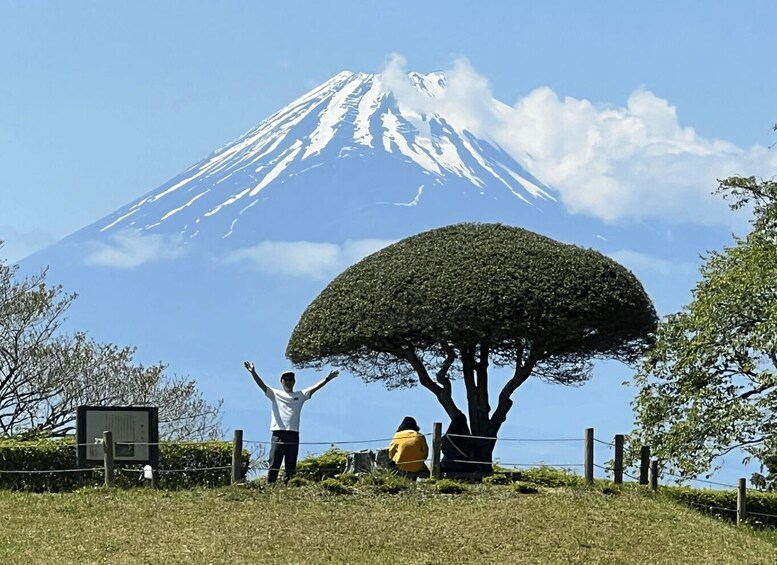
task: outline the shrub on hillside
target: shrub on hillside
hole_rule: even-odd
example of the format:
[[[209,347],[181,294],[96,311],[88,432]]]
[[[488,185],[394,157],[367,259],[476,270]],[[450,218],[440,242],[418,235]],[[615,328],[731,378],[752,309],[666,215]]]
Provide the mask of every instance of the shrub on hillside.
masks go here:
[[[364,476],[363,483],[372,487],[379,492],[390,494],[396,494],[414,488],[415,482],[394,472],[385,471],[375,471]]]
[[[494,474],[483,478],[481,482],[485,485],[507,485],[512,483],[514,481],[510,475],[502,473],[496,473]]]
[[[73,440],[45,440],[23,441],[3,438],[0,442],[0,488],[5,489],[40,492],[45,491],[64,491],[73,490],[85,485],[96,483],[95,476],[93,478],[91,469],[86,469],[82,472],[60,472],[76,468],[76,446]]]
[[[333,448],[319,455],[308,455],[298,463],[296,473],[299,477],[313,481],[320,481],[326,478],[333,478],[345,471],[347,453],[339,449]]]
[[[206,442],[204,443],[160,443],[159,455],[158,486],[163,489],[173,489],[197,487],[209,487],[222,486],[230,484],[233,445],[229,442]],[[246,476],[249,465],[249,452],[244,449],[242,460],[242,475]],[[137,474],[135,474],[133,478],[137,481]]]
[[[583,478],[573,474],[566,470],[561,470],[549,467],[539,467],[522,471],[521,476],[522,481],[552,488],[574,486],[581,486],[584,482]]]
[[[441,479],[435,482],[435,488],[439,493],[444,494],[461,494],[467,491],[467,486],[460,482],[455,480],[449,479]]]
[[[661,489],[661,493],[674,500],[684,503],[697,510],[717,515],[725,519],[736,520],[737,492],[732,490],[723,491],[703,489],[695,489],[688,487],[667,487]],[[747,493],[746,506],[749,517],[761,523],[777,526],[777,493],[766,493],[749,490]]]
[[[38,492],[51,491],[70,491],[84,486],[99,485],[104,482],[103,467],[97,466],[77,471],[77,464],[76,445],[71,437],[60,440],[46,440],[24,441],[9,439],[0,440],[0,489],[22,490]],[[162,443],[159,447],[159,468],[155,470],[158,486],[164,489],[188,488],[198,486],[221,486],[230,484],[232,444],[228,442],[207,442],[195,444],[174,444]],[[145,484],[139,480],[141,469],[137,466],[116,461],[116,486],[129,487]],[[243,451],[243,475],[248,472],[249,452]],[[219,470],[213,467],[226,467]],[[12,473],[1,471],[18,471]]]
[[[353,489],[339,480],[335,478],[324,478],[319,484],[320,487],[326,491],[333,494],[353,494]]]
[[[539,492],[539,490],[536,485],[521,481],[519,481],[513,484],[513,491],[520,494],[535,494]]]
[[[351,486],[356,485],[359,481],[359,476],[354,473],[341,473],[335,478],[343,484]]]

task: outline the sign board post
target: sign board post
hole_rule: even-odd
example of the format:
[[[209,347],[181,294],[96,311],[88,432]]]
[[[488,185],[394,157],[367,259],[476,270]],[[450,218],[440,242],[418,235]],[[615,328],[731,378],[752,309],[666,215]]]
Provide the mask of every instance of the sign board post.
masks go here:
[[[80,406],[77,410],[76,426],[78,449],[78,467],[87,467],[101,464],[104,459],[103,434],[106,430],[112,433],[114,448],[114,460],[120,463],[147,464],[157,469],[159,460],[159,450],[158,409],[154,407],[105,407]]]

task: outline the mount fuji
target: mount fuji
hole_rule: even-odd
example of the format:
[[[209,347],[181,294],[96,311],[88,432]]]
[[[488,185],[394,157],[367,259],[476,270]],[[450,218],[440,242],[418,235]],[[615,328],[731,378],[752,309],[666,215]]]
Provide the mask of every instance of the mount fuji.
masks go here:
[[[523,227],[572,243],[595,246],[599,232],[617,233],[624,243],[644,235],[565,212],[553,189],[532,173],[532,155],[508,153],[494,141],[473,131],[466,118],[445,110],[449,90],[443,73],[407,73],[399,86],[387,84],[382,75],[342,72],[264,120],[256,127],[151,192],[21,262],[25,271],[49,266],[48,280],[80,295],[69,313],[69,324],[101,340],[138,346],[138,359],[145,362],[166,361],[171,372],[195,377],[208,399],[224,398],[226,428],[243,428],[250,439],[265,440],[270,410],[241,364],[251,358],[271,384],[288,363],[282,358],[288,336],[305,307],[339,270],[395,240],[431,228],[462,221],[502,222]],[[435,400],[423,389],[388,392],[344,375],[305,409],[303,441],[325,442],[388,437],[404,415],[413,414],[428,432],[432,421],[447,421]],[[530,382],[515,393],[516,406],[502,432],[506,436],[580,435],[584,427],[598,425],[603,435],[626,432],[632,420],[622,376],[594,381],[579,391]],[[559,451],[535,454],[551,464]],[[507,106],[490,99],[495,117]],[[300,386],[318,379],[302,372]],[[504,454],[501,460],[509,462],[515,454]]]
[[[198,244],[232,249],[254,244],[266,237],[337,238],[363,235],[368,230],[372,236],[394,237],[407,231],[396,225],[420,220],[430,223],[490,216],[496,209],[528,207],[540,209],[555,202],[548,189],[522,165],[489,140],[479,139],[453,118],[436,112],[402,108],[394,93],[383,84],[379,75],[342,72],[263,121],[260,125],[146,195],[73,236],[68,241],[101,240],[122,232],[144,236],[158,234],[175,235],[183,245]],[[446,79],[440,72],[426,75],[411,73],[407,76],[417,95],[427,98],[429,107],[446,95]]]

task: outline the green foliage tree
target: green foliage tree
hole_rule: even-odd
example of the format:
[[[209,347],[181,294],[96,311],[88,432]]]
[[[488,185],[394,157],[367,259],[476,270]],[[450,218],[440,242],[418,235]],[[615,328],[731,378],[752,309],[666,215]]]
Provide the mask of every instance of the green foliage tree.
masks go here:
[[[420,384],[432,393],[451,418],[464,415],[473,435],[495,437],[512,405],[511,395],[531,376],[570,386],[590,379],[593,358],[612,358],[631,363],[641,358],[657,320],[653,305],[638,280],[622,266],[595,251],[565,244],[525,230],[498,224],[460,224],[425,232],[398,242],[362,260],[334,279],[306,309],[291,336],[286,353],[293,363],[304,366],[339,365],[367,381],[383,381],[389,389]],[[501,384],[493,411],[489,394],[489,366],[512,367],[512,374]],[[452,380],[463,379],[467,401],[466,414],[453,402]],[[493,442],[486,445],[478,456],[491,461]]]
[[[671,473],[693,476],[709,471],[715,466],[715,459],[739,448],[764,461],[766,454],[775,452],[777,424],[777,183],[753,178],[733,177],[721,182],[718,192],[731,201],[731,209],[753,208],[752,231],[744,238],[734,238],[733,245],[722,250],[709,252],[701,269],[702,278],[693,291],[693,300],[679,312],[669,316],[660,324],[655,347],[649,352],[636,376],[638,391],[635,401],[636,428],[630,438],[635,447],[638,443],[649,444],[653,452]]]
[[[153,405],[159,407],[160,433],[165,439],[214,439],[221,436],[221,401],[212,404],[204,400],[194,381],[165,374],[165,367],[162,363],[148,367],[134,362],[135,348],[98,343],[82,332],[67,334],[60,330],[67,310],[76,298],[75,294],[65,294],[61,287],[46,285],[46,271],[27,277],[18,277],[18,266],[0,261],[0,436],[42,437],[67,435],[74,431],[76,409],[80,405]]]

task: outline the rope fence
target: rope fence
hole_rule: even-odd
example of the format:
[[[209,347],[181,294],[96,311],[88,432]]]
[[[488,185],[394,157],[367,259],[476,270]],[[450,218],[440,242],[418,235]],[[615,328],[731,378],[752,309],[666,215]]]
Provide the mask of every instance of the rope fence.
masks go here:
[[[96,470],[92,468],[75,468],[73,469],[62,469],[40,470],[12,470],[0,469],[0,474],[26,474],[30,475],[43,474],[72,473],[92,472]]]
[[[649,485],[654,490],[658,489],[659,471],[657,458],[651,457],[650,446],[642,446],[639,450],[627,449],[622,434],[615,435],[614,443],[595,438],[593,428],[586,428],[584,437],[508,438],[450,433],[443,436],[441,423],[435,422],[431,433],[421,434],[427,437],[431,436],[432,449],[429,457],[422,460],[406,461],[402,463],[430,463],[432,477],[439,478],[443,475],[441,467],[451,463],[463,468],[492,467],[495,461],[479,458],[441,457],[442,438],[446,436],[453,446],[456,439],[479,442],[493,449],[496,444],[513,442],[584,443],[583,461],[563,463],[529,462],[510,462],[496,461],[499,466],[513,469],[531,467],[569,470],[582,468],[585,482],[592,485],[594,478],[594,470],[603,471],[616,484],[622,484],[625,477],[642,485]],[[244,445],[284,445],[334,446],[374,444],[378,443],[387,444],[394,438],[385,437],[353,440],[298,442],[244,440],[242,430],[235,430],[231,465],[166,469],[162,468],[152,469],[148,463],[141,468],[115,465],[115,446],[158,446],[162,444],[187,445],[199,445],[224,442],[206,442],[188,441],[156,442],[114,441],[112,431],[105,431],[102,438],[97,438],[94,443],[64,443],[59,447],[68,449],[101,446],[103,451],[103,466],[62,469],[0,469],[0,474],[19,475],[37,475],[70,473],[103,472],[106,486],[114,486],[116,473],[142,472],[141,478],[153,479],[157,475],[169,475],[179,473],[196,473],[214,471],[231,471],[230,482],[234,484],[246,480],[242,454]],[[702,507],[706,509],[736,513],[737,523],[744,521],[748,516],[777,519],[777,515],[747,511],[746,505],[747,488],[745,479],[740,478],[737,485],[662,472],[662,477],[703,484],[737,491],[737,509],[719,507],[684,500],[689,505]],[[613,458],[603,464],[594,461],[595,446],[604,446],[608,452],[613,452]],[[639,460],[639,476],[628,473],[624,464],[624,457],[627,453],[632,460]],[[468,455],[457,447],[461,455]]]
[[[374,443],[386,443],[390,442],[392,438],[378,438],[376,439],[356,440],[334,441],[306,442],[291,442],[256,440],[243,440],[244,445],[245,444],[272,445],[274,443],[278,445],[328,445],[332,446],[339,445],[350,445]],[[429,436],[432,434],[428,433],[421,435]]]
[[[591,443],[618,450],[617,436],[615,444],[593,437],[593,428],[588,428],[586,438],[557,437],[543,438],[502,438],[487,436],[447,433],[449,438],[463,438],[467,440],[483,440],[497,443],[520,442],[540,443],[545,442],[550,443],[569,442],[586,444],[586,452],[593,452]],[[331,441],[292,442],[240,439],[241,446],[250,445],[277,445],[322,446],[355,445],[380,443],[387,444],[394,438],[388,437]],[[527,463],[516,463],[497,461],[500,466],[531,467],[575,468],[584,467],[595,468],[610,473],[617,471],[619,466],[618,461],[613,465],[602,465],[593,463],[592,458],[586,454],[586,461],[582,463],[547,463],[543,461]],[[158,446],[163,444],[186,445],[202,445],[210,443],[225,443],[221,441],[205,441],[140,442],[134,441],[117,440],[112,442],[112,446]],[[24,474],[91,471],[91,468],[76,468],[74,469],[27,470],[8,470],[0,469],[0,473],[17,473]],[[664,477],[670,477],[685,481],[693,481],[726,488],[737,488],[737,486],[708,480],[685,477],[664,472]],[[64,443],[56,448],[69,449],[99,445],[104,447],[107,443],[105,437],[91,443]],[[477,465],[492,465],[494,460],[449,459],[448,462]],[[623,475],[647,485],[643,476],[635,477],[626,473],[621,469]],[[188,468],[177,470],[166,470],[163,472],[192,472],[202,468]],[[432,436],[432,444],[436,441],[433,433],[421,434],[427,437]],[[230,467],[219,467],[206,470],[222,470]],[[433,457],[425,460],[433,462]],[[622,446],[623,452],[629,451]]]

